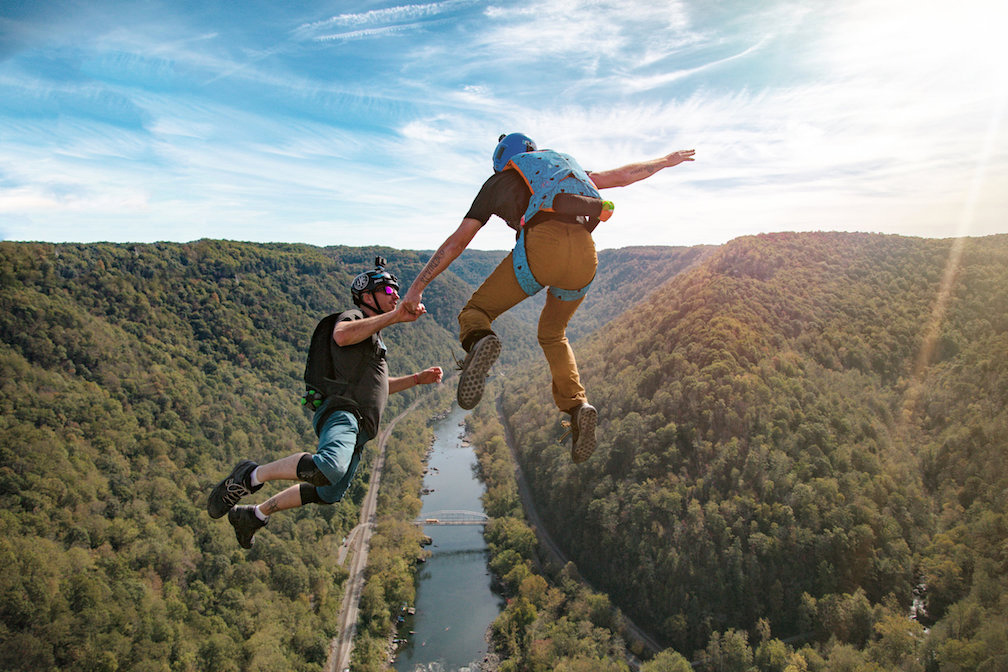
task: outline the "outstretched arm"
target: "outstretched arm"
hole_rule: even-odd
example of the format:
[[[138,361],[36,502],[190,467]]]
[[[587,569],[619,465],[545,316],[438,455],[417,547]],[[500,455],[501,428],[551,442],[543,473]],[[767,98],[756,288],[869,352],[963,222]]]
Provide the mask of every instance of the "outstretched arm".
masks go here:
[[[333,331],[333,338],[340,347],[358,343],[368,338],[385,327],[401,322],[412,322],[427,312],[422,304],[411,310],[405,310],[401,301],[392,311],[356,320],[346,320],[337,322]]]
[[[400,303],[407,311],[416,311],[421,304],[423,290],[431,281],[447,268],[466,248],[482,225],[481,221],[466,217],[457,228],[432,256],[410,287]]]
[[[440,367],[435,366],[413,374],[406,376],[397,377],[388,379],[389,394],[400,392],[415,386],[423,384],[430,384],[441,383],[443,372]]]
[[[653,160],[630,164],[622,167],[610,170],[590,173],[589,176],[599,189],[626,186],[651,176],[664,168],[674,166],[686,161],[694,161],[695,150],[681,150]]]

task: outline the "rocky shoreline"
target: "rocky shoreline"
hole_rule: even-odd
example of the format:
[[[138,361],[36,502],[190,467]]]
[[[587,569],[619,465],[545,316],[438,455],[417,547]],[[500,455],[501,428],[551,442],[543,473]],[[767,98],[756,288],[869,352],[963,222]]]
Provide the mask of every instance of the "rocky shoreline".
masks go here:
[[[498,653],[491,651],[484,656],[483,661],[473,661],[470,665],[461,667],[456,670],[445,670],[439,663],[419,664],[410,672],[497,672],[500,668],[501,660]],[[398,637],[398,633],[394,633],[389,639],[388,648],[388,669],[392,669],[395,660],[397,647],[395,641]],[[484,637],[489,647],[491,643],[491,629],[488,628]]]

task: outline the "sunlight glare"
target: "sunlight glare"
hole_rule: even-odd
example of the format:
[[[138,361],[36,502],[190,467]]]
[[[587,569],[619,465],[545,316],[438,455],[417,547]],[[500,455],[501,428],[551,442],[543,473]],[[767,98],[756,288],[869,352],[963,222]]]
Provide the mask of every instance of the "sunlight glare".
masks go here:
[[[883,79],[894,77],[958,83],[963,87],[989,85],[1003,80],[1008,62],[1008,41],[1003,38],[1003,27],[1008,24],[1008,3],[1003,0],[966,0],[956,3],[929,1],[896,0],[884,3],[870,2],[843,5],[846,9],[823,47],[826,57],[839,70],[859,73],[873,72]]]

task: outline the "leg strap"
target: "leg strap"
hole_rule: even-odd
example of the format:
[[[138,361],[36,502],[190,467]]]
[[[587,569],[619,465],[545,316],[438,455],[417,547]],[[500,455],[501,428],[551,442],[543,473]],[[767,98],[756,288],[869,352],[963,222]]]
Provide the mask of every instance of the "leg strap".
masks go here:
[[[587,293],[594,279],[594,276],[592,280],[589,284],[578,290],[566,290],[550,286],[549,291],[550,294],[563,301],[574,301],[583,298]]]
[[[522,227],[515,247],[512,254],[514,271],[518,282],[522,290],[529,296],[533,296],[544,288],[535,278],[531,270],[527,257],[525,247],[525,227]]]

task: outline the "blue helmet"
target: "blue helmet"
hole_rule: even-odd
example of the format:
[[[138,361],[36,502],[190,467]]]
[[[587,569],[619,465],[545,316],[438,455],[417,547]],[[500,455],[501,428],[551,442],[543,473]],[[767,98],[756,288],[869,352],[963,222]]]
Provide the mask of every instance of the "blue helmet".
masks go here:
[[[493,163],[494,171],[498,172],[502,171],[512,157],[517,154],[534,151],[537,149],[535,142],[527,136],[521,133],[513,133],[509,134],[504,134],[499,137],[499,141],[493,153]]]
[[[375,270],[362,273],[355,277],[351,285],[351,293],[353,302],[357,307],[361,306],[363,294],[373,292],[385,286],[392,286],[397,292],[400,288],[396,276],[383,269],[387,261],[381,257],[375,257]]]

